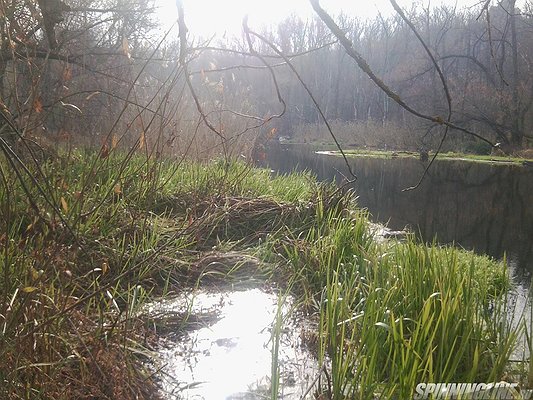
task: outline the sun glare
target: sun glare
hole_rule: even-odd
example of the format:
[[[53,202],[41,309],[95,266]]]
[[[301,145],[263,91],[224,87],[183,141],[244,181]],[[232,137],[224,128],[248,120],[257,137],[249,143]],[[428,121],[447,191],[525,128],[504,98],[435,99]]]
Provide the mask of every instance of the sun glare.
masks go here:
[[[314,12],[308,0],[183,0],[187,25],[192,35],[207,38],[212,36],[237,35],[241,33],[243,16],[248,15],[250,26],[256,29],[276,24],[291,14],[299,15],[303,20],[312,17]],[[320,0],[321,7],[333,14],[343,13],[361,18],[373,18],[380,14],[386,17],[392,15],[393,9],[388,0],[368,0],[364,1],[348,0]],[[415,3],[422,7],[434,7],[444,4],[461,8],[479,5],[479,0],[396,0],[403,8],[408,9]],[[177,12],[175,0],[154,0],[158,10],[157,14],[163,28],[168,27],[177,20]]]
[[[184,5],[186,20],[189,30],[193,35],[207,37],[214,35],[233,35],[241,33],[243,16],[248,15],[250,27],[258,28],[275,24],[292,14],[297,15],[304,19],[312,17],[313,11],[310,3],[306,0],[271,0],[267,1],[257,0],[184,0]],[[386,0],[371,0],[362,4],[358,2],[343,0],[322,0],[321,5],[330,12],[337,13],[343,10],[348,14],[357,15],[363,18],[373,17],[380,12],[390,14],[390,6]],[[177,18],[175,0],[155,0],[158,7],[158,17],[164,26],[170,26]]]

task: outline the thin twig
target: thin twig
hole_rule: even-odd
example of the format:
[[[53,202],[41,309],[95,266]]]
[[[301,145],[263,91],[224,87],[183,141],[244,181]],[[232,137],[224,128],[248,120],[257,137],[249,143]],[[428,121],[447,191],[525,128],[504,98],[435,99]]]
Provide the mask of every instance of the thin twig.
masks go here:
[[[307,396],[318,381],[322,373],[325,372],[325,365],[323,365],[318,371],[315,377],[311,383],[303,394],[300,398],[300,400],[305,400],[306,396]]]
[[[185,79],[194,101],[197,109],[205,125],[221,139],[223,148],[224,155],[227,156],[226,139],[222,133],[218,129],[213,126],[207,117],[206,113],[204,112],[190,78],[190,73],[188,67],[188,62],[186,58],[188,52],[187,35],[188,30],[185,21],[184,9],[182,0],[177,0],[176,4],[178,12],[178,21],[180,45],[179,60],[185,73]]]
[[[425,42],[412,22],[407,17],[395,0],[390,0],[390,2],[397,13],[411,29],[421,44],[429,57],[439,76],[446,96],[447,105],[448,109],[447,122],[451,122],[452,115],[453,111],[452,106],[452,100],[448,86],[444,75],[437,61],[428,46]],[[401,191],[409,191],[418,188],[426,176],[441,150],[449,131],[449,126],[446,124],[442,138],[437,149],[430,162],[429,162],[416,185],[404,189]]]
[[[324,122],[328,130],[343,158],[349,172],[352,177],[353,177],[356,181],[357,177],[353,171],[345,153],[344,152],[333,131],[326,117],[321,108],[313,94],[292,63],[275,45],[263,36],[257,33],[250,30],[247,25],[245,19],[244,27],[247,34],[251,34],[261,40],[274,50],[274,52],[280,56],[284,60],[295,75],[308,94],[311,99]]]

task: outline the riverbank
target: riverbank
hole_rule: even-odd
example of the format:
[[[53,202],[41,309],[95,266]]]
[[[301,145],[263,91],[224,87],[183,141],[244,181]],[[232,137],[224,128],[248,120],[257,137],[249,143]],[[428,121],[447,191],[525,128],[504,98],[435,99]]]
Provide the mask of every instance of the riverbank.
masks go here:
[[[527,384],[527,364],[509,362],[520,328],[510,326],[506,296],[510,284],[504,264],[450,247],[421,245],[410,236],[403,242],[382,240],[374,235],[366,212],[357,208],[355,196],[317,182],[308,173],[274,176],[268,170],[252,168],[242,163],[219,161],[203,164],[115,154],[103,156],[90,152],[65,155],[37,165],[27,163],[32,175],[22,175],[22,182],[4,160],[0,163],[5,180],[0,190],[3,255],[0,317],[1,335],[0,398],[77,399],[109,398],[124,399],[165,397],[159,390],[160,375],[148,367],[170,325],[174,334],[191,327],[186,314],[156,319],[142,312],[146,304],[168,299],[193,288],[264,287],[293,296],[294,309],[317,324],[303,334],[322,374],[309,392],[323,398],[374,398],[378,393],[384,397],[410,398],[418,382],[484,382],[506,380]],[[273,346],[272,388],[276,388],[276,350]]]
[[[446,153],[439,153],[436,158],[438,160],[461,161],[495,164],[510,165],[520,165],[533,167],[533,159],[512,156],[480,155],[448,152]],[[349,157],[363,157],[388,159],[399,158],[411,158],[420,159],[422,155],[418,152],[402,151],[368,150],[353,150],[344,150],[345,155]],[[323,154],[337,156],[342,156],[339,150],[325,150],[318,153]],[[429,152],[422,156],[425,158],[421,161],[429,161],[435,153]]]

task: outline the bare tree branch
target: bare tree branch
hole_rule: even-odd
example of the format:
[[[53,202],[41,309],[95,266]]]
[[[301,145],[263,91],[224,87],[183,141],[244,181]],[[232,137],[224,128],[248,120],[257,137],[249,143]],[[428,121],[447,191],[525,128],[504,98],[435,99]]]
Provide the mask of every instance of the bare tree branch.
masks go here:
[[[291,62],[276,46],[263,36],[248,29],[246,18],[243,25],[247,36],[252,35],[260,39],[261,40],[274,50],[275,53],[281,57],[290,68],[293,72],[310,97],[324,122],[330,134],[342,156],[343,157],[348,170],[351,176],[356,180],[357,176],[355,175],[347,158],[331,127],[320,106],[311,91],[302,78]]]
[[[412,22],[407,17],[395,0],[389,0],[395,10],[409,27],[413,32],[423,47],[431,61],[438,74],[446,96],[448,111],[446,122],[450,123],[452,116],[452,101],[449,89],[443,73],[439,65],[428,46],[425,42]],[[439,154],[446,139],[450,127],[446,125],[437,150],[424,170],[417,184],[403,190],[406,191],[413,190],[419,187]]]
[[[203,121],[208,128],[219,137],[221,138],[223,144],[224,154],[227,155],[227,151],[225,143],[226,139],[222,133],[212,125],[202,107],[191,81],[188,67],[187,54],[188,50],[187,39],[187,34],[188,30],[185,22],[184,9],[182,0],[177,0],[176,3],[178,11],[178,22],[179,32],[180,48],[179,59],[183,69],[184,69],[184,74],[187,85],[193,98],[197,109]]]
[[[493,146],[492,142],[484,137],[444,119],[439,116],[430,116],[422,113],[414,109],[402,100],[401,97],[390,88],[373,72],[368,63],[354,48],[352,42],[347,38],[345,34],[334,21],[321,7],[318,0],[309,0],[313,8],[318,15],[338,39],[341,44],[347,53],[378,87],[389,97],[408,112],[422,119],[436,123],[440,125],[444,125],[456,130],[461,131],[477,138]]]

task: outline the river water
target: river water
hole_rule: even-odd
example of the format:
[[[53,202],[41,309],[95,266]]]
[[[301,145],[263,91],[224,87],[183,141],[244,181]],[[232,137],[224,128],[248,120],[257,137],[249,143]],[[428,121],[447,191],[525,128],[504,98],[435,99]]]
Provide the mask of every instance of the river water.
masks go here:
[[[500,259],[505,255],[518,283],[528,287],[533,270],[533,168],[519,165],[478,163],[465,161],[437,160],[422,183],[415,191],[401,191],[417,183],[427,165],[415,158],[389,158],[351,157],[349,161],[354,172],[359,177],[353,186],[358,196],[358,205],[368,209],[374,221],[387,224],[390,229],[400,230],[407,226],[427,243],[435,239],[439,243],[449,243]],[[340,157],[324,154],[318,154],[300,145],[277,145],[269,150],[267,157],[268,166],[279,173],[286,173],[296,170],[308,170],[315,174],[319,180],[342,182],[349,176],[344,160]]]

